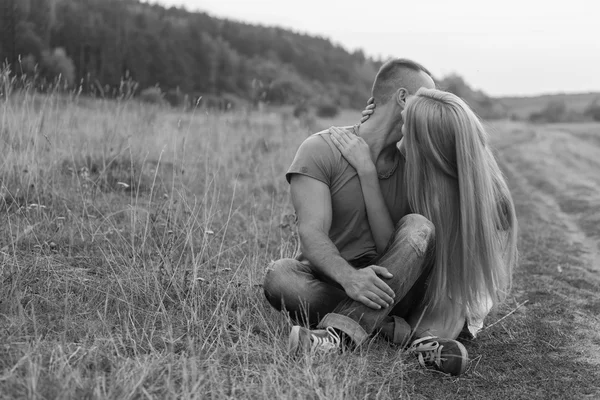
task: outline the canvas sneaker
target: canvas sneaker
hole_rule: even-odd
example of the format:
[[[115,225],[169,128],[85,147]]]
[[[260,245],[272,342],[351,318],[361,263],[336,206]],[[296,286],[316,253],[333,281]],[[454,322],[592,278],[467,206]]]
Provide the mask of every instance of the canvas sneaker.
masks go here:
[[[308,352],[313,353],[325,353],[341,349],[341,340],[339,334],[331,327],[321,330],[312,330],[299,326],[293,326],[289,335],[288,346],[290,353]]]
[[[448,374],[457,376],[461,374],[466,370],[468,361],[468,354],[466,349],[459,341],[448,339],[443,339],[436,337],[431,336],[418,339],[412,342],[411,346],[409,347],[408,352],[416,354],[419,362],[422,366],[435,369]]]

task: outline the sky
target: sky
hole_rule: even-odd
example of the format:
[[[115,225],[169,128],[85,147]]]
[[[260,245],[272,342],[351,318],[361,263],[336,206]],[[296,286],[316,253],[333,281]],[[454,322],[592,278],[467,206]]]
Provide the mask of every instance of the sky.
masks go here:
[[[522,96],[562,92],[566,93],[600,91],[600,1],[591,0],[362,0],[148,0],[167,6],[182,6],[191,11],[202,11],[214,16],[252,23],[288,28],[298,32],[324,36],[351,51],[361,49],[369,56],[386,59],[392,57],[410,58],[423,64],[438,78],[454,72],[459,74],[473,87],[493,96]]]

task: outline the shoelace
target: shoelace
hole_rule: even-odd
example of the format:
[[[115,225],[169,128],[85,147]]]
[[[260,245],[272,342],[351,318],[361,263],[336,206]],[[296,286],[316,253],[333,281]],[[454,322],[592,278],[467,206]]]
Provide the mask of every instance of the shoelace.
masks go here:
[[[337,332],[331,327],[326,328],[327,333],[327,337],[321,337],[311,333],[312,341],[311,351],[318,349],[322,350],[327,351],[340,347],[341,340]]]
[[[419,354],[417,354],[419,363],[424,367],[426,366],[426,363],[434,363],[440,368],[442,359],[441,356],[443,345],[441,345],[436,341],[434,337],[424,337],[415,341],[409,350],[411,352],[415,352]],[[428,343],[422,343],[428,340],[432,341]]]

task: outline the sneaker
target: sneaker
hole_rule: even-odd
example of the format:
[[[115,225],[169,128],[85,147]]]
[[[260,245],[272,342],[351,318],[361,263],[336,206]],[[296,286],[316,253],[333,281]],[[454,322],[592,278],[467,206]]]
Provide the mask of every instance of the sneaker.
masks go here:
[[[417,354],[419,362],[423,367],[431,367],[444,373],[457,376],[461,374],[466,370],[468,361],[468,354],[466,349],[459,341],[448,339],[443,339],[430,336],[418,339],[412,342],[411,346],[409,347],[408,352]]]
[[[291,353],[295,353],[304,351],[312,353],[321,352],[328,352],[340,349],[341,347],[341,342],[339,334],[332,328],[328,327],[323,330],[312,330],[299,326],[293,326],[289,336],[288,345],[289,350]]]

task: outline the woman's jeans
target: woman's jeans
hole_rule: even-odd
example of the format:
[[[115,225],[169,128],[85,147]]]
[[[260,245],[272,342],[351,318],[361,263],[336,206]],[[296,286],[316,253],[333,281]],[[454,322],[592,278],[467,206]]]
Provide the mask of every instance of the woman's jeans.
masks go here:
[[[378,265],[386,268],[394,276],[390,279],[382,278],[396,294],[393,306],[376,310],[369,307],[348,297],[340,285],[328,278],[318,274],[315,268],[308,264],[294,259],[281,259],[271,264],[268,268],[263,287],[268,300],[275,309],[287,311],[296,322],[318,328],[332,327],[346,333],[357,344],[361,344],[385,323],[394,323],[394,334],[393,341],[406,343],[411,337],[435,336],[452,339],[457,337],[465,322],[465,316],[451,307],[440,306],[433,310],[422,304],[430,272],[433,266],[435,235],[433,224],[423,216],[416,214],[409,214],[401,219],[397,225],[394,235],[383,255],[363,266]]]

